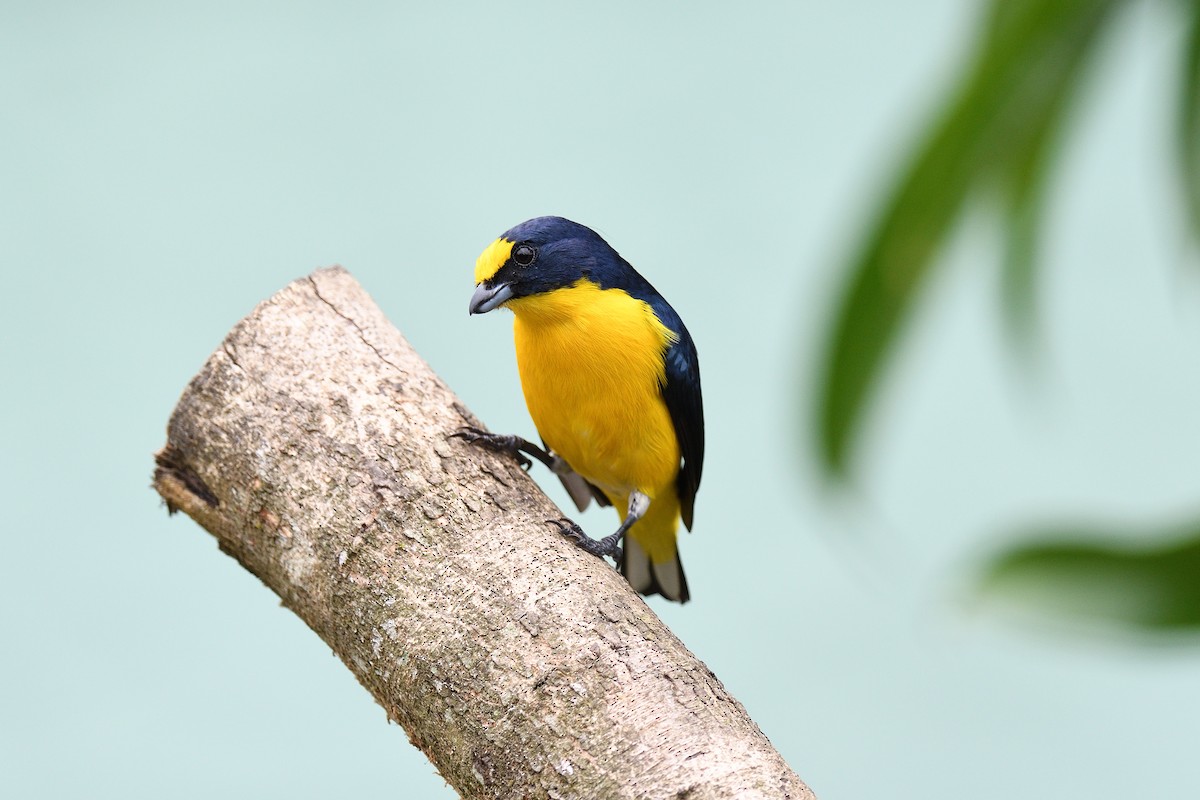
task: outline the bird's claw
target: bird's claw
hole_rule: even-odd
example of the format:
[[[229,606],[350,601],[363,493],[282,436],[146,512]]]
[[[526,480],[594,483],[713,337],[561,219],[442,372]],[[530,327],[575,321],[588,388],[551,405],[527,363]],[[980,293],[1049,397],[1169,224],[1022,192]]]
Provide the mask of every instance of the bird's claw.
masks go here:
[[[469,444],[483,447],[494,452],[507,455],[515,459],[522,469],[529,470],[533,462],[519,449],[524,440],[517,436],[491,433],[472,426],[465,426],[450,434],[450,438],[460,438]]]
[[[574,522],[565,518],[546,520],[546,522],[557,527],[562,535],[584,551],[600,558],[611,557],[619,564],[623,553],[621,546],[613,539],[597,540],[590,537]]]

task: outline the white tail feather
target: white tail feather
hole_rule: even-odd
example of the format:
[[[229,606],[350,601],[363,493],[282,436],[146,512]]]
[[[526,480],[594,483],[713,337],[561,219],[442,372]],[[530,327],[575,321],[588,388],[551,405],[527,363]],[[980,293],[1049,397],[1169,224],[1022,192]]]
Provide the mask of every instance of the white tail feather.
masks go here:
[[[651,574],[651,564],[648,556],[632,536],[626,536],[624,542],[624,559],[623,564],[625,576],[634,589],[640,593],[644,593],[650,590],[653,584],[653,578]]]
[[[669,562],[656,563],[650,564],[662,594],[668,599],[678,601],[683,599],[683,582],[681,566],[677,558]]]

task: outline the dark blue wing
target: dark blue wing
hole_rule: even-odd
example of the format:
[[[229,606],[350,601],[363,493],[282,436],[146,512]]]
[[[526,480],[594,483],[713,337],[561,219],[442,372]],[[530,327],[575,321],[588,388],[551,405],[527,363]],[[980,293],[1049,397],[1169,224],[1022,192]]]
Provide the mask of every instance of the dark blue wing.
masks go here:
[[[678,335],[678,340],[665,352],[665,382],[662,388],[662,393],[673,423],[682,458],[676,485],[684,524],[690,530],[692,526],[694,500],[700,484],[705,446],[702,396],[698,356],[693,340],[677,314],[659,297],[659,302],[651,304],[661,321]]]

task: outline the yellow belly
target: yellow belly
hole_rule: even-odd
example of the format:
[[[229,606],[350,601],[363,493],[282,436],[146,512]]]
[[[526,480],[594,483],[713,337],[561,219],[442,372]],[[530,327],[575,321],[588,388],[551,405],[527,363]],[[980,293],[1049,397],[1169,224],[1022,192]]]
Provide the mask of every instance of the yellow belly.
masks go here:
[[[646,304],[619,290],[604,290],[583,280],[572,287],[508,302],[516,316],[514,331],[519,372],[529,412],[543,440],[577,472],[604,491],[623,515],[628,494],[637,489],[653,499],[664,495],[670,498],[664,505],[675,504],[673,486],[680,460],[678,443],[660,388],[664,373],[662,354],[674,337],[661,323]]]

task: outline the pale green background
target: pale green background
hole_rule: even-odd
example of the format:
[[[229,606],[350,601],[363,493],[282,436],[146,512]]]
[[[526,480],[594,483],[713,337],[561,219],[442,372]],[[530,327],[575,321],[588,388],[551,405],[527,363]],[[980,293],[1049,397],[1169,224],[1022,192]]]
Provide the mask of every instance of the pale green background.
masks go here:
[[[695,601],[686,607],[651,603],[737,697],[821,798],[994,798],[1199,797],[1200,648],[1146,647],[1026,628],[959,603],[975,558],[1012,528],[1054,514],[1129,521],[1193,512],[1199,503],[1200,293],[1190,277],[1169,159],[1176,34],[1160,3],[1123,18],[1082,110],[1088,134],[1071,142],[1051,205],[1041,358],[1030,382],[1005,351],[996,318],[991,230],[969,221],[903,346],[872,423],[860,483],[838,503],[828,500],[796,434],[839,264],[875,189],[959,64],[978,13],[973,2],[839,3],[424,4],[0,4],[0,208],[3,542],[0,593],[0,795],[7,798],[450,797],[454,795],[323,644],[186,517],[169,518],[147,484],[176,396],[233,323],[289,280],[334,261],[349,268],[438,372],[493,429],[532,434],[517,387],[507,315],[467,318],[473,258],[498,233],[530,215],[560,213],[598,228],[673,301],[697,338],[704,371],[709,450],[693,533],[681,545]],[[583,520],[603,532],[616,520],[606,512]]]

